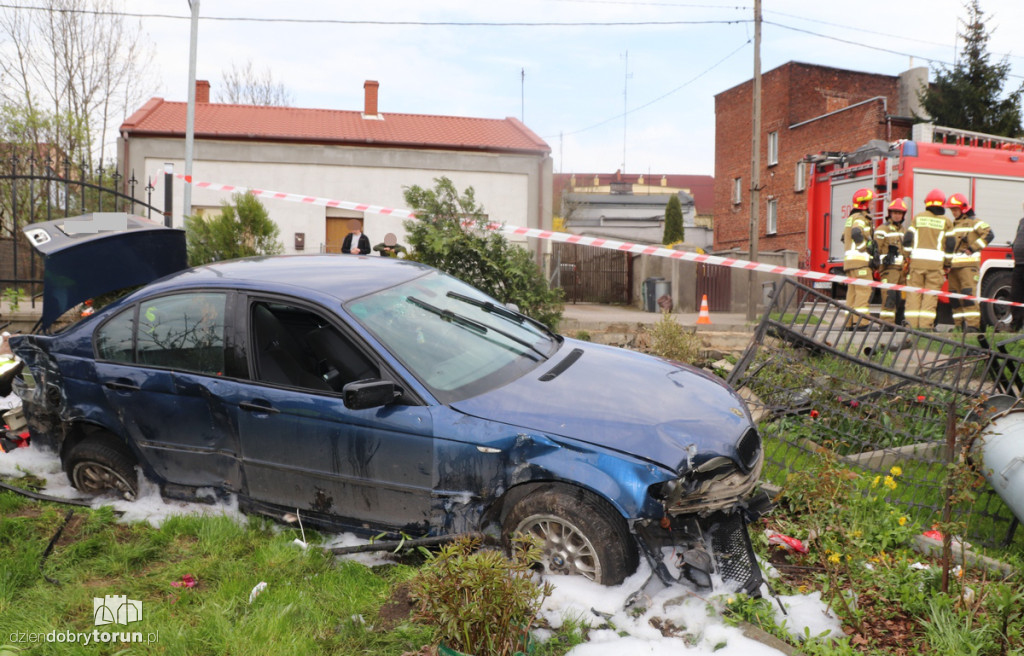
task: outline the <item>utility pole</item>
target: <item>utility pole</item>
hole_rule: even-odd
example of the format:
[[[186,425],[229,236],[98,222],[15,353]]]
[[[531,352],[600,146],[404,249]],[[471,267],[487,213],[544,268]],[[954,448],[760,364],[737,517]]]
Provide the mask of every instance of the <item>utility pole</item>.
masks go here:
[[[752,94],[752,145],[750,219],[749,262],[757,262],[759,230],[760,172],[761,98],[761,64],[760,57],[761,35],[761,0],[754,0],[754,72]],[[756,288],[757,278],[756,272],[752,270],[748,272],[748,296],[747,321],[753,321],[757,318],[758,292]]]
[[[525,68],[521,68],[521,122],[525,124]]]
[[[627,128],[628,101],[627,89],[628,91],[628,80],[630,76],[628,66],[628,49],[625,53],[624,82],[624,107],[623,118],[624,122],[623,131],[623,147],[622,170],[624,176],[626,172]]]
[[[191,11],[189,78],[185,151],[185,177],[183,211],[185,216],[191,213],[191,203],[193,152],[194,144],[195,98],[197,43],[198,24],[200,0],[189,0]]]

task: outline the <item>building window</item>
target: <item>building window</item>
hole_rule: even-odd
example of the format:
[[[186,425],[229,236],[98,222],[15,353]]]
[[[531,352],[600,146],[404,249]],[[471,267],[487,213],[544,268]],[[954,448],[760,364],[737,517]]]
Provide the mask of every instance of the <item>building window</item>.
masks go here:
[[[773,235],[777,233],[777,206],[778,202],[777,199],[770,199],[767,204],[766,233],[769,235]]]
[[[768,166],[778,165],[778,131],[768,133]]]
[[[737,177],[733,179],[732,198],[732,202],[737,205],[741,203],[742,199],[742,185],[741,187],[742,178]]]
[[[799,192],[806,190],[806,178],[807,162],[803,161],[798,161],[796,165],[794,177],[794,191]]]

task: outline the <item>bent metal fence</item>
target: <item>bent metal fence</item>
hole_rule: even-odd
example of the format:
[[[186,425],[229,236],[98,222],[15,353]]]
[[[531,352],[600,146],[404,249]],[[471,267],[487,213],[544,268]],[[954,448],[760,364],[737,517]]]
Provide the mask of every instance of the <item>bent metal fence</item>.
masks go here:
[[[849,312],[843,304],[788,279],[774,285],[771,301],[753,338],[728,380],[746,399],[764,435],[766,458],[784,471],[798,471],[824,450],[867,476],[888,476],[895,466],[901,472],[886,498],[905,509],[926,530],[941,519],[946,495],[947,473],[953,467],[971,467],[981,474],[984,464],[972,457],[971,443],[978,435],[978,424],[964,420],[993,395],[1021,396],[1024,391],[1024,357],[1024,345],[1017,337],[991,346],[983,335],[938,334],[894,327],[868,315],[859,315],[872,329],[844,330]],[[966,523],[968,537],[991,546],[1022,541],[1016,518],[997,493],[988,484],[977,487],[975,503],[954,508],[954,518]],[[955,431],[946,427],[950,411],[956,415]]]
[[[58,161],[51,157],[43,157],[29,150],[7,145],[1,151],[3,158],[0,162],[0,291],[11,297],[26,296],[31,306],[35,307],[36,298],[41,292],[43,274],[41,260],[25,238],[22,230],[27,224],[96,212],[111,212],[144,213],[147,218],[162,220],[165,211],[152,205],[153,183],[148,183],[138,191],[146,193],[145,203],[136,198],[137,187],[142,184],[133,173],[127,181],[116,168],[91,168],[85,163],[75,167],[65,157]]]

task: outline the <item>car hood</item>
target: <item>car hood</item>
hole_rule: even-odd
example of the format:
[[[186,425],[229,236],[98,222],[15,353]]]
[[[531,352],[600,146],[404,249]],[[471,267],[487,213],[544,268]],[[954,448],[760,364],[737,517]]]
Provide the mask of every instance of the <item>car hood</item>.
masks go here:
[[[567,339],[557,355],[544,366],[504,387],[450,405],[458,411],[481,418],[498,421],[631,454],[679,472],[712,456],[724,455],[743,465],[738,444],[753,424],[742,400],[723,381],[693,367],[618,348],[601,346]]]
[[[69,309],[86,300],[119,289],[146,284],[164,276],[187,268],[185,233],[181,230],[168,228],[144,218],[123,213],[94,213],[26,225],[24,232],[29,243],[44,256],[44,287],[41,325],[45,329]]]

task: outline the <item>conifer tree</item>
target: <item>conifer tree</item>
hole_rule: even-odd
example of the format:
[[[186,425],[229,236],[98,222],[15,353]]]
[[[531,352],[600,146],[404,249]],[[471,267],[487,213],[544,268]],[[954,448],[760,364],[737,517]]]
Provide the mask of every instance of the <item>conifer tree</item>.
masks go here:
[[[665,219],[662,243],[665,245],[669,245],[684,241],[684,232],[683,217],[681,205],[679,198],[677,194],[673,194],[669,199],[665,211]]]
[[[1024,85],[1004,95],[1003,90],[1010,67],[1005,57],[997,63],[991,63],[987,45],[990,35],[978,0],[972,0],[965,7],[968,11],[968,19],[962,23],[964,31],[958,34],[964,45],[959,59],[951,69],[942,65],[936,73],[936,80],[919,95],[924,109],[936,125],[1012,137],[1021,136],[1021,100]]]

